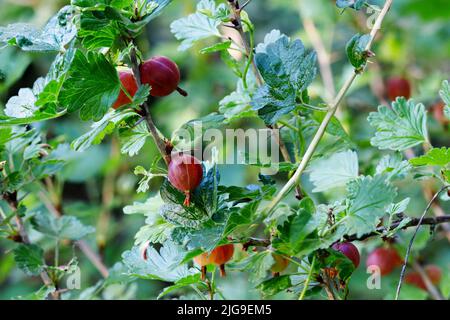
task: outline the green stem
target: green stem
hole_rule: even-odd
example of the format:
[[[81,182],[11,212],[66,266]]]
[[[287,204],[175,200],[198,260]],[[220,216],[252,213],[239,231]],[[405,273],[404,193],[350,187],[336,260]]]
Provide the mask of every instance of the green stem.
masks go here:
[[[307,290],[312,277],[313,271],[315,264],[316,257],[314,255],[313,257],[310,268],[307,279],[306,280],[304,284],[304,287],[299,297],[299,300],[303,300]]]
[[[190,285],[191,287],[197,294],[202,300],[207,300],[206,298],[198,288],[193,284]]]

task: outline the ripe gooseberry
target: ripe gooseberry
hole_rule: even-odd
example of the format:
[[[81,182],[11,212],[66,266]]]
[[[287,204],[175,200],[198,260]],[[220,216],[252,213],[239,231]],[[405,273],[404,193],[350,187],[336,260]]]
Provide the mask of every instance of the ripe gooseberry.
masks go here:
[[[398,97],[404,97],[407,99],[409,99],[411,95],[411,87],[409,82],[407,79],[400,77],[392,77],[387,80],[386,86],[387,96],[389,100],[394,101]]]
[[[422,277],[418,272],[412,272],[405,275],[405,283],[407,283],[415,286],[424,290],[428,290],[427,289],[425,282]],[[434,265],[429,265],[424,268],[425,272],[432,283],[432,284],[436,285],[440,282],[442,275],[441,269],[438,266]]]
[[[186,206],[190,206],[190,197],[191,193],[200,183],[203,177],[203,168],[199,160],[192,156],[184,153],[180,153],[172,157],[168,167],[168,179],[171,184],[180,191],[184,192],[185,196],[185,200],[183,204]]]
[[[272,256],[274,260],[274,263],[271,268],[271,272],[272,272],[274,276],[278,276],[280,272],[284,271],[287,267],[290,261],[281,255],[273,253]]]
[[[232,244],[226,244],[217,247],[210,253],[209,258],[211,262],[212,263],[219,266],[220,268],[220,274],[222,277],[226,276],[225,267],[225,263],[227,263],[232,257],[234,253],[234,245]]]
[[[125,70],[123,71],[119,71],[119,77],[120,81],[122,84],[123,88],[125,88],[130,96],[133,97],[136,93],[138,89],[138,84],[137,86],[136,80],[131,70]],[[112,107],[116,109],[131,102],[131,100],[127,95],[122,88],[121,89],[118,96],[116,101],[115,102]]]
[[[355,245],[349,242],[342,242],[340,243],[335,243],[332,247],[333,249],[342,253],[349,259],[352,261],[356,269],[359,265],[360,261],[360,255],[358,250]]]
[[[445,105],[443,101],[438,101],[432,105],[430,109],[432,110],[435,120],[444,126],[449,123],[450,123],[450,120],[445,116],[444,111]]]
[[[175,62],[164,56],[156,56],[143,62],[140,67],[141,81],[144,84],[148,84],[151,88],[150,95],[156,97],[161,97],[166,96],[177,90],[182,96],[188,96],[185,91],[178,87],[180,80],[180,73],[178,67]]]
[[[394,248],[377,248],[369,254],[366,263],[367,267],[373,266],[377,266],[380,270],[380,275],[386,275],[391,273],[395,267],[402,265],[402,259]]]

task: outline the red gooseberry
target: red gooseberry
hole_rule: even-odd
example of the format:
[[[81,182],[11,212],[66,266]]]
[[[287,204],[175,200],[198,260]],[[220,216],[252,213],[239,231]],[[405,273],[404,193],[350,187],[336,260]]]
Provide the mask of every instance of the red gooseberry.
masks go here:
[[[130,96],[133,97],[136,93],[138,89],[138,84],[137,86],[136,80],[131,70],[126,70],[124,71],[119,71],[119,77],[120,81],[122,84],[123,88],[125,88]],[[116,109],[131,102],[130,98],[127,95],[122,88],[121,89],[117,98],[117,99],[113,105],[113,108]]]
[[[141,81],[144,84],[148,84],[151,88],[150,95],[156,97],[161,97],[166,96],[177,90],[182,96],[188,96],[185,91],[178,87],[180,80],[180,72],[175,62],[164,56],[156,56],[143,62],[140,67]]]
[[[376,249],[370,253],[367,259],[366,263],[367,267],[373,266],[377,266],[380,270],[380,275],[387,275],[391,273],[395,267],[402,265],[402,260],[395,249],[390,247],[388,248],[381,247]]]
[[[200,184],[203,176],[203,169],[201,164],[199,160],[192,156],[184,153],[173,155],[168,167],[168,179],[171,184],[177,189],[181,191],[185,194],[185,198],[184,205],[189,207],[190,203],[191,192]]]
[[[400,77],[392,77],[387,80],[386,85],[387,96],[389,100],[394,101],[398,97],[404,97],[408,100],[411,96],[411,87],[409,82],[407,79]]]
[[[342,242],[340,243],[335,243],[332,247],[333,249],[342,253],[348,258],[352,261],[356,269],[359,265],[360,261],[360,255],[358,250],[355,245],[349,242]]]

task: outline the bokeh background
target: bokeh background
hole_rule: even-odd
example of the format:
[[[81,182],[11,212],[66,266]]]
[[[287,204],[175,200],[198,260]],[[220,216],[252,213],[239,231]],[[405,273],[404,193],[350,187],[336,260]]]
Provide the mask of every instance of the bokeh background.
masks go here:
[[[441,83],[450,73],[450,8],[448,0],[395,0],[381,32],[382,41],[375,43],[376,63],[370,64],[369,71],[356,81],[338,115],[358,146],[362,170],[368,172],[373,169],[374,160],[381,157],[380,153],[369,145],[369,139],[373,133],[366,120],[369,111],[374,111],[383,99],[383,84],[389,76],[403,76],[411,81],[414,99],[424,103],[430,111],[430,129],[433,146],[450,145],[449,128],[433,118],[433,104],[438,101],[438,91]],[[157,190],[161,180],[154,179],[149,194],[136,194],[137,177],[132,174],[135,165],[149,166],[157,151],[150,139],[137,157],[131,157],[120,154],[119,140],[114,135],[83,153],[65,150],[68,163],[55,179],[54,187],[66,214],[75,215],[87,224],[96,226],[97,232],[88,239],[89,244],[99,252],[108,268],[121,260],[122,252],[132,247],[135,234],[144,222],[144,216],[123,214],[123,207],[135,201],[142,201]],[[182,72],[182,87],[190,93],[186,99],[175,94],[152,102],[151,110],[158,126],[166,136],[189,120],[217,111],[220,100],[235,89],[236,79],[232,72],[223,64],[218,55],[201,55],[196,47],[184,52],[176,50],[179,44],[170,32],[169,26],[172,21],[193,13],[197,0],[175,0],[160,17],[152,21],[139,39],[139,45],[146,58],[155,55],[165,55],[176,61]],[[300,38],[309,49],[317,39],[304,27],[313,22],[330,57],[335,89],[339,88],[348,73],[352,71],[345,55],[345,44],[356,32],[367,33],[366,13],[353,11],[343,12],[330,0],[254,0],[246,9],[256,28],[256,43],[260,42],[268,31],[277,29],[293,38]],[[36,78],[45,75],[54,56],[41,54],[25,53],[13,48],[0,49],[0,113],[9,97],[16,95],[20,87],[31,87]],[[60,8],[70,2],[54,0],[0,0],[0,25],[16,22],[26,22],[41,26]],[[0,299],[8,299],[29,294],[42,286],[39,278],[29,278],[16,268],[11,250],[12,243],[0,238]],[[130,285],[114,284],[105,288],[94,296],[104,299],[154,299],[165,284],[154,281],[139,280]],[[36,125],[48,132],[48,136],[69,143],[88,130],[90,123],[80,121],[76,116],[68,116]],[[350,283],[350,299],[371,299],[388,298],[398,277],[399,271],[386,278],[382,290],[367,290],[365,267],[359,267]],[[260,298],[257,292],[252,290],[244,275],[231,272],[227,279],[220,283],[225,296],[236,299],[253,299]],[[254,167],[236,166],[221,167],[222,184],[245,185],[256,181],[258,172]],[[78,249],[68,244],[61,252],[62,260],[68,260],[74,252],[78,256],[82,273],[82,290],[91,287],[102,277]],[[423,254],[427,262],[435,263],[447,270],[450,263],[450,250],[448,240],[437,237],[426,249]],[[420,186],[411,182],[399,187],[401,194],[412,198],[410,215],[418,215],[426,205]],[[311,97],[317,102],[327,100],[327,93],[319,75],[311,88]],[[253,118],[231,124],[237,127],[257,126],[262,124]],[[429,236],[426,229],[416,241],[416,247],[424,246]],[[360,246],[364,255],[380,242],[373,241]],[[331,200],[338,195],[322,195],[317,201]],[[29,199],[31,205],[39,205],[39,199]],[[441,204],[449,212],[449,200]],[[274,298],[289,298],[289,294],[280,294]],[[304,189],[310,188],[306,179]]]

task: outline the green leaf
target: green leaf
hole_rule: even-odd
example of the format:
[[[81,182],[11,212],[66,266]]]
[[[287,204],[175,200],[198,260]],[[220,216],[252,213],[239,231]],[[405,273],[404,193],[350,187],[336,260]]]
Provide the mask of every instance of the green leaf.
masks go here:
[[[402,179],[406,177],[411,169],[411,165],[409,164],[407,160],[403,160],[401,153],[395,153],[392,155],[389,154],[383,157],[377,165],[376,170],[376,174],[383,174],[387,176],[388,180]]]
[[[365,65],[367,60],[367,55],[365,49],[367,45],[370,38],[370,34],[359,35],[361,34],[355,34],[351,39],[346,46],[346,50],[347,56],[351,64],[357,69],[358,69]]]
[[[138,154],[141,149],[144,145],[149,134],[147,127],[145,122],[142,122],[131,130],[122,131],[120,132],[121,150],[121,154],[127,154],[131,157]]]
[[[392,109],[385,106],[378,106],[378,112],[373,112],[369,114],[368,120],[371,126],[377,130],[374,137],[371,140],[371,144],[381,149],[389,149],[398,151],[402,151],[427,141],[427,129],[426,124],[427,118],[425,108],[423,104],[415,104],[413,99],[407,100],[401,96],[392,103]]]
[[[310,173],[310,179],[314,186],[313,192],[320,192],[337,187],[345,186],[347,182],[358,177],[358,157],[355,151],[348,150],[343,152],[336,153],[329,157],[330,158],[316,160],[311,164]]]
[[[342,252],[331,249],[327,249],[320,253],[322,259],[318,259],[319,263],[316,267],[322,268],[331,267],[335,268],[338,272],[338,276],[340,280],[345,281],[349,278],[355,269],[355,266],[351,260],[346,256]]]
[[[305,198],[301,200],[297,213],[289,216],[284,224],[278,227],[278,235],[272,242],[273,247],[282,252],[289,255],[306,255],[318,248],[320,244],[318,240],[317,228],[318,226],[316,220],[312,218],[315,211],[314,202],[309,198]]]
[[[15,261],[18,267],[26,274],[31,276],[40,274],[44,270],[45,266],[44,257],[44,253],[43,249],[36,245],[32,244],[21,244],[13,250],[14,256]]]
[[[52,18],[41,31],[32,25],[23,23],[18,23],[9,25],[6,27],[0,27],[0,47],[7,45],[16,46],[25,51],[62,51],[64,47],[73,40],[77,33],[76,25],[73,23],[73,19],[76,13],[72,6],[65,6]]]
[[[272,251],[267,250],[251,255],[236,263],[230,263],[226,265],[230,269],[242,271],[246,271],[249,277],[249,281],[257,283],[266,277],[267,273],[273,265],[275,261],[272,255]]]
[[[164,281],[175,282],[187,277],[198,273],[199,271],[193,268],[189,268],[186,264],[181,264],[186,253],[183,249],[172,242],[166,241],[158,252],[154,247],[150,246],[146,249],[147,260],[144,260],[138,247],[134,247],[130,250],[123,253],[122,256],[123,262],[126,267],[128,274],[137,277],[145,279],[155,279]]]
[[[67,108],[69,112],[80,111],[80,117],[83,121],[91,119],[97,121],[103,117],[116,100],[119,94],[120,84],[116,69],[109,62],[104,55],[92,52],[88,52],[87,57],[79,50],[77,50],[69,70],[68,78],[64,81],[60,96],[60,103]]]
[[[128,109],[122,110],[113,110],[109,112],[99,121],[94,123],[91,130],[85,134],[81,136],[72,142],[71,147],[75,150],[80,152],[85,150],[92,145],[99,144],[103,140],[106,135],[110,134],[114,131],[115,127],[124,121],[132,117],[139,117],[135,111]]]
[[[217,43],[211,46],[201,49],[200,52],[201,54],[205,54],[212,53],[229,49],[231,45],[231,41],[229,40],[226,41]]]
[[[448,107],[450,104],[450,86],[448,80],[444,80],[442,83],[441,90],[440,88],[439,94],[441,98]]]
[[[288,37],[283,35],[274,42],[268,44],[255,55],[255,59],[258,69],[266,83],[258,89],[254,95],[251,104],[253,109],[258,111],[259,116],[264,120],[266,124],[274,124],[281,116],[290,112],[296,108],[297,96],[307,89],[315,77],[316,73],[316,54],[313,52],[307,53],[301,41],[299,40],[290,41]]]
[[[163,290],[157,297],[157,299],[160,299],[166,295],[174,291],[200,282],[200,274],[193,274],[179,280],[173,285],[165,288]]]
[[[443,167],[447,166],[450,162],[450,149],[445,147],[440,148],[433,148],[426,153],[426,154],[416,158],[410,159],[409,162],[414,166],[422,166],[426,165],[431,166],[438,166]]]
[[[362,9],[366,3],[366,0],[336,0],[336,6],[339,8],[345,8],[349,7],[353,9],[358,10]]]
[[[231,93],[223,98],[219,103],[219,112],[223,114],[228,121],[229,121],[246,117],[254,117],[258,115],[251,107],[251,94],[256,88],[255,81],[250,82],[251,86],[245,90],[242,79],[239,79],[236,86],[236,90]]]
[[[197,5],[197,12],[186,17],[175,21],[170,26],[171,31],[178,40],[182,40],[179,50],[183,51],[188,49],[197,41],[211,37],[222,37],[218,29],[218,28],[221,23],[221,19],[212,18],[202,12],[206,11],[212,15],[225,6],[225,4],[221,4],[216,7],[214,0],[200,0]]]
[[[257,289],[261,290],[263,294],[265,297],[269,297],[286,290],[287,289],[291,287],[292,287],[291,277],[288,275],[281,275],[283,276],[274,277],[268,280],[264,281],[257,286]]]
[[[95,229],[91,226],[87,226],[81,223],[76,217],[72,216],[64,216],[56,218],[48,213],[39,211],[35,215],[32,220],[32,223],[35,229],[40,232],[49,236],[59,239],[63,239],[78,240],[95,231]]]
[[[388,205],[392,203],[397,194],[396,188],[387,182],[385,175],[377,175],[373,177],[367,176],[361,177],[349,182],[347,186],[348,192],[348,203],[346,216],[344,218],[348,234],[355,234],[359,237],[374,230],[385,213]]]

